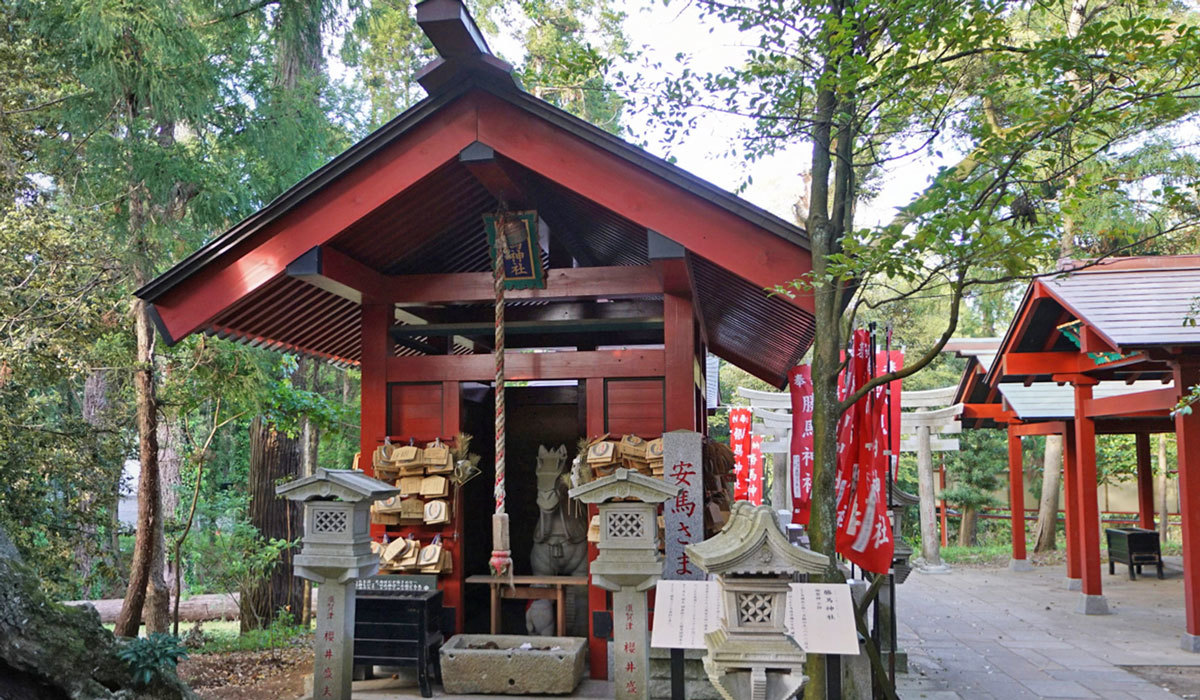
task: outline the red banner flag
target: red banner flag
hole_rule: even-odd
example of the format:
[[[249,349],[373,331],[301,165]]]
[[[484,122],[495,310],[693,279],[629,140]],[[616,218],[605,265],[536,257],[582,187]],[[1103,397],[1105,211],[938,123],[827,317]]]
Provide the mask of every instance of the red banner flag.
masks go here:
[[[756,505],[761,505],[762,503],[764,481],[763,476],[764,472],[763,465],[762,446],[763,436],[758,434],[751,434],[751,448],[748,460],[749,467],[748,472],[747,500]]]
[[[748,496],[749,458],[751,449],[750,431],[751,427],[751,409],[743,408],[731,408],[729,415],[730,433],[730,447],[734,456],[735,485],[734,500],[746,500]]]
[[[881,573],[889,572],[893,555],[893,544],[886,489],[887,471],[889,467],[886,391],[881,387],[862,398],[845,414],[839,431],[837,487],[838,500],[836,546],[838,552],[865,570]],[[864,384],[870,375],[871,336],[863,329],[854,332],[844,384],[845,397]]]
[[[814,396],[811,375],[811,365],[797,365],[788,372],[788,380],[792,412],[792,428],[789,454],[790,458],[789,473],[791,482],[792,502],[792,524],[808,525],[811,511],[812,477],[813,471],[813,427],[812,420]]]
[[[884,444],[890,446],[890,460],[893,482],[897,477],[895,472],[900,450],[901,392],[902,380],[895,380],[880,388],[878,392],[888,403],[884,416],[890,415],[890,424],[893,428],[892,433]],[[888,351],[879,351],[876,356],[875,375],[879,376],[897,371],[903,367],[904,359],[904,354],[902,350],[892,350]],[[884,426],[888,425],[885,418]]]

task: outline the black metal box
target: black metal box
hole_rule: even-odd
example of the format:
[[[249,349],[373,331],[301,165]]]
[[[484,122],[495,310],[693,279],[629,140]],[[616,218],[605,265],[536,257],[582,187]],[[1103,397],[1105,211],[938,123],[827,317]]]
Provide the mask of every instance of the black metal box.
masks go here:
[[[1135,527],[1120,527],[1105,529],[1109,558],[1109,566],[1110,574],[1115,574],[1114,563],[1119,562],[1126,564],[1129,568],[1129,576],[1131,580],[1136,579],[1135,570],[1141,574],[1143,564],[1157,566],[1157,578],[1163,579],[1163,565],[1160,546],[1159,535],[1157,531]]]

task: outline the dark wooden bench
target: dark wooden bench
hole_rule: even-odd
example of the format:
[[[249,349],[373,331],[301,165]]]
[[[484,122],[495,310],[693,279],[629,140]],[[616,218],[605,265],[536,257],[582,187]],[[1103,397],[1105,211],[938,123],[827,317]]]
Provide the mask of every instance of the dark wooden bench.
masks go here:
[[[1120,562],[1127,565],[1130,579],[1136,580],[1135,572],[1141,574],[1143,565],[1153,565],[1157,567],[1157,576],[1160,580],[1164,578],[1159,536],[1158,531],[1134,527],[1122,527],[1105,529],[1108,550],[1110,575],[1115,574],[1115,563]]]
[[[409,592],[403,591],[359,590],[356,595],[353,662],[357,676],[360,671],[364,678],[371,678],[373,666],[408,666],[416,668],[422,697],[432,697],[429,675],[441,683],[439,651],[443,642],[442,623],[442,590]]]

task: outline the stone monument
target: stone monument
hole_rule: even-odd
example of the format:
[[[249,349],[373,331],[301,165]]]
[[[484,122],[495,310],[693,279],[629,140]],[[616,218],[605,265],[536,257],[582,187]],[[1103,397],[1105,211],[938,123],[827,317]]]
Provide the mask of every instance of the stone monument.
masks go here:
[[[718,629],[705,635],[707,653],[703,662],[709,679],[726,700],[783,700],[794,697],[808,679],[802,674],[805,653],[787,632],[789,587],[792,573],[822,573],[829,567],[827,556],[790,544],[781,530],[772,506],[756,506],[743,500],[734,504],[728,523],[718,534],[706,541],[686,547],[689,558],[709,574],[716,574],[724,604],[724,613]]]
[[[596,504],[599,510],[600,532],[597,558],[589,565],[593,584],[613,592],[614,664],[615,697],[621,700],[646,700],[649,696],[649,657],[650,645],[646,593],[662,576],[663,560],[658,551],[657,505],[677,496],[680,487],[620,467],[613,474],[572,489],[569,496],[586,504]]]
[[[317,469],[313,475],[277,487],[276,494],[304,504],[304,530],[301,552],[294,557],[294,574],[318,584],[318,600],[312,611],[317,620],[313,692],[314,700],[350,700],[353,669],[353,638],[355,607],[355,579],[373,576],[378,570],[379,558],[370,548],[370,506],[374,501],[396,495],[400,490],[356,470],[337,470]]]

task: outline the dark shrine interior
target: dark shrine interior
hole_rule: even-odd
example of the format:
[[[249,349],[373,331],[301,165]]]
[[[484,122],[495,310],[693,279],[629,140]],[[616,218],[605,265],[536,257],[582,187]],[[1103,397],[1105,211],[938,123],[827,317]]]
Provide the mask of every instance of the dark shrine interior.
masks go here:
[[[510,533],[515,575],[532,575],[530,560],[533,531],[539,517],[536,496],[535,468],[539,444],[553,450],[565,444],[569,460],[574,458],[579,440],[584,434],[583,397],[578,385],[508,386],[505,397],[507,411],[506,508],[510,518]],[[494,509],[494,394],[490,385],[468,384],[463,389],[463,423],[465,432],[473,436],[471,450],[481,456],[481,474],[465,485],[463,490],[465,575],[486,574],[491,550],[491,516]],[[489,596],[487,586],[467,586],[464,597],[467,633],[484,633],[488,632]],[[521,633],[525,628],[525,600],[503,600],[503,629]]]

